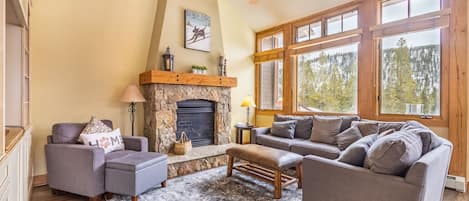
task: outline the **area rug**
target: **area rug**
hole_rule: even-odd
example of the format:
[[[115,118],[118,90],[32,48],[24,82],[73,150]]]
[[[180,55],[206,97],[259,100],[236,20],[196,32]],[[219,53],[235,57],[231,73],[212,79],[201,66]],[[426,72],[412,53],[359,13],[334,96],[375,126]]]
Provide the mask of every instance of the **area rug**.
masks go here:
[[[244,175],[233,169],[233,177],[226,178],[226,167],[220,167],[173,179],[167,181],[167,188],[157,187],[148,191],[139,197],[139,201],[225,201],[262,201],[273,200],[273,186],[267,183],[249,176]],[[287,201],[300,201],[302,197],[302,190],[297,188],[297,184],[293,184],[283,189],[282,194],[282,200]],[[131,199],[127,196],[115,195],[112,201],[126,201]]]

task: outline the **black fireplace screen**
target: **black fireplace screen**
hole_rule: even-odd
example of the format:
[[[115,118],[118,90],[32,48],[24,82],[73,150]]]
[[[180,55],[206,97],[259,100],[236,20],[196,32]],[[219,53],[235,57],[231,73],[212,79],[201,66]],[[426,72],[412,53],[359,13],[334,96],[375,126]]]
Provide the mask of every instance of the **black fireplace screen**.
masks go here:
[[[179,139],[183,130],[191,140],[194,147],[197,147],[214,144],[214,128],[215,110],[215,106],[214,102],[203,100],[185,100],[177,103],[177,128],[176,135],[177,139]]]

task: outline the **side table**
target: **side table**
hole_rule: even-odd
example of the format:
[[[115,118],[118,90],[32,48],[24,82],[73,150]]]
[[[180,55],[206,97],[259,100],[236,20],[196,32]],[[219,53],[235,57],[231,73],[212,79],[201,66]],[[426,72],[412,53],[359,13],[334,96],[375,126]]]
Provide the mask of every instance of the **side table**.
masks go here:
[[[236,130],[236,143],[238,144],[242,144],[243,142],[243,132],[244,130],[248,130],[250,133],[251,135],[251,129],[256,127],[253,125],[240,124],[236,124],[235,126]]]

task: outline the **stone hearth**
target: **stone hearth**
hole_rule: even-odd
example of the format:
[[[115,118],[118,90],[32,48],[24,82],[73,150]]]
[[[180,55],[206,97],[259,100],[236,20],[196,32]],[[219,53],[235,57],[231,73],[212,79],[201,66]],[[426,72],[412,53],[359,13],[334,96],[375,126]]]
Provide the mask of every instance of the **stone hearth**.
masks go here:
[[[231,91],[229,87],[209,86],[201,86],[178,84],[171,84],[153,83],[143,85],[143,92],[147,101],[144,104],[144,134],[149,140],[150,151],[154,151],[162,153],[170,153],[176,140],[177,102],[187,100],[206,100],[215,102],[215,117],[214,140],[214,145],[230,144],[231,100]]]

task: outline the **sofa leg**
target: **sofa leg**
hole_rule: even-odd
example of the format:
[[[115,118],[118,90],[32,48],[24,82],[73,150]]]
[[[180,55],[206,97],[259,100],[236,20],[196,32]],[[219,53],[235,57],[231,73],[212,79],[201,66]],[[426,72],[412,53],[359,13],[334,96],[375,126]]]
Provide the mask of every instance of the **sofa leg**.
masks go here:
[[[132,196],[131,200],[134,201],[138,201],[138,196]]]
[[[90,196],[89,201],[102,201],[102,195],[98,195],[98,196],[91,197]]]
[[[166,186],[166,180],[162,182],[161,181],[161,185],[164,189]]]
[[[230,155],[228,155],[228,159],[227,170],[227,177],[231,177],[232,176],[232,172],[234,160],[234,157]]]
[[[106,192],[104,196],[106,200],[109,200],[113,198],[113,193],[109,192]]]

